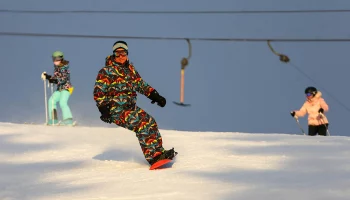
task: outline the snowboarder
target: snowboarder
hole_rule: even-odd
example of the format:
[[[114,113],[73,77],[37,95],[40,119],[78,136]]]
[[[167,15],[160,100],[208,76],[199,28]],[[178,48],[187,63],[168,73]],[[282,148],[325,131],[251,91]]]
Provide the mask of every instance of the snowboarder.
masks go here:
[[[113,54],[106,57],[105,62],[105,66],[99,71],[95,82],[93,94],[97,106],[101,114],[100,119],[107,123],[114,123],[131,131],[135,132],[145,158],[151,166],[158,161],[165,159],[171,159],[177,154],[174,149],[166,150],[163,147],[162,138],[155,119],[141,108],[136,105],[137,97],[136,91],[137,92],[149,98],[152,104],[156,102],[158,106],[163,107],[166,105],[166,99],[162,96],[152,87],[144,81],[132,63],[129,62],[128,56],[129,52],[127,43],[124,41],[116,41],[113,46]]]
[[[325,117],[325,112],[328,112],[329,108],[327,104],[323,98],[322,97],[322,93],[319,91],[314,87],[307,87],[305,90],[306,100],[302,107],[297,111],[293,111],[290,113],[292,117],[302,117],[308,114],[308,135],[310,136],[314,136],[318,134],[324,136],[326,136],[328,131],[328,120],[326,116]]]
[[[69,61],[65,60],[63,52],[59,51],[55,51],[52,55],[52,58],[54,66],[54,72],[53,76],[49,75],[45,72],[42,73],[41,77],[43,80],[47,79],[50,83],[57,84],[57,89],[51,96],[48,101],[48,105],[49,117],[48,125],[58,125],[59,121],[57,115],[57,105],[58,101],[62,112],[63,120],[59,125],[69,125],[67,126],[73,125],[73,119],[71,111],[68,105],[68,101],[74,89],[70,81]]]

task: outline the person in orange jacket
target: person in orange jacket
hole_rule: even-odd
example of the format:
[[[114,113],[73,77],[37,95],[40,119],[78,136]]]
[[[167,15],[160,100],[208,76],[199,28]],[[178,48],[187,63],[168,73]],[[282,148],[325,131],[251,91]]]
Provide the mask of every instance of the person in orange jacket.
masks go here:
[[[293,111],[290,113],[293,118],[302,117],[308,114],[308,135],[311,136],[320,135],[325,136],[327,135],[329,123],[327,118],[324,114],[329,111],[329,107],[325,100],[322,97],[322,93],[319,91],[314,87],[310,86],[305,89],[306,100],[302,107],[298,110]]]

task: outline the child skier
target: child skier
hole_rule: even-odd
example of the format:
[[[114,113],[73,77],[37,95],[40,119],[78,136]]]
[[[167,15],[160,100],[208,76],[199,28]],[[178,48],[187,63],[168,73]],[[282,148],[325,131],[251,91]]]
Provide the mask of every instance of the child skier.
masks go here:
[[[126,41],[116,41],[113,46],[113,54],[106,57],[105,67],[102,68],[98,73],[95,84],[93,93],[96,104],[101,114],[100,119],[107,123],[114,123],[117,125],[135,132],[144,155],[149,164],[152,165],[156,162],[163,159],[171,159],[177,154],[173,148],[169,150],[164,150],[162,142],[162,138],[155,120],[152,116],[136,105],[137,97],[136,91],[148,97],[153,103],[157,102],[160,107],[164,107],[166,104],[166,99],[160,95],[158,92],[142,79],[132,63],[129,63],[128,54],[128,47]]]
[[[314,136],[318,134],[324,136],[328,135],[327,134],[328,128],[328,121],[324,113],[328,112],[329,108],[327,104],[323,98],[321,97],[322,95],[323,94],[314,87],[307,87],[305,90],[306,100],[300,110],[291,112],[292,117],[302,117],[306,115],[304,114],[308,114],[308,135],[310,136]]]
[[[63,120],[59,125],[73,125],[73,119],[71,111],[68,105],[68,100],[74,89],[71,84],[70,80],[69,61],[65,60],[63,52],[59,51],[55,51],[52,55],[52,58],[54,66],[54,72],[53,76],[49,75],[44,72],[42,73],[41,77],[43,80],[47,79],[50,83],[57,84],[57,89],[52,95],[48,101],[49,118],[48,125],[58,125],[57,110],[57,105],[58,101],[62,112]]]

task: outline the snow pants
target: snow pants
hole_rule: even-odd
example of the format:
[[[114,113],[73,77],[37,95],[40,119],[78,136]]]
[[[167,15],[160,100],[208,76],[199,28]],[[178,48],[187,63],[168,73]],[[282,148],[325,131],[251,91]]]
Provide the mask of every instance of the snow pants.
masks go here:
[[[309,125],[308,128],[308,134],[309,136],[313,136],[317,135],[318,132],[318,135],[327,136],[328,122],[327,124],[317,125],[319,126]]]
[[[57,104],[58,102],[62,111],[63,119],[64,120],[71,118],[72,118],[72,114],[70,109],[68,105],[68,102],[70,95],[69,91],[65,90],[60,90],[62,91],[55,91],[50,98],[49,97],[48,103],[49,119],[52,120],[52,118],[53,110],[56,109],[57,111]]]
[[[117,108],[112,110],[112,119],[115,124],[135,132],[145,158],[150,163],[154,157],[160,154],[164,151],[162,144],[162,138],[157,125],[155,119],[139,107],[135,105],[130,109]]]

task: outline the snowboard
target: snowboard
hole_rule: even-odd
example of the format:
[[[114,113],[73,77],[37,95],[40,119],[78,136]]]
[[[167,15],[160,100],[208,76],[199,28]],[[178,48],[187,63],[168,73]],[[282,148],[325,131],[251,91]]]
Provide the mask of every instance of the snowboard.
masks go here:
[[[161,160],[153,164],[150,168],[150,170],[153,170],[158,169],[168,163],[172,161],[171,159],[165,159]]]
[[[176,151],[174,156],[174,157],[173,157],[170,159],[166,159],[160,160],[156,162],[152,165],[150,165],[152,166],[148,169],[151,170],[161,169],[159,168],[171,162],[178,153]]]

